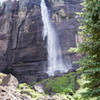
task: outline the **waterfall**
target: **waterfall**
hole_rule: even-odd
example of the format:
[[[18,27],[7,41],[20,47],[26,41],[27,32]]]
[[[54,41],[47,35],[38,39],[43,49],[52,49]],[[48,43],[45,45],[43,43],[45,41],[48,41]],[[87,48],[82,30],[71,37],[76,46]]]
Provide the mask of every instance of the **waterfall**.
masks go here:
[[[54,74],[57,70],[58,71],[62,73],[67,72],[68,70],[64,64],[62,59],[61,50],[59,43],[59,41],[55,31],[50,20],[50,15],[49,17],[48,9],[46,5],[45,0],[42,0],[41,3],[41,12],[43,24],[44,25],[43,30],[43,39],[45,40],[47,36],[47,45],[48,59],[48,67],[47,72],[49,76],[54,76]]]

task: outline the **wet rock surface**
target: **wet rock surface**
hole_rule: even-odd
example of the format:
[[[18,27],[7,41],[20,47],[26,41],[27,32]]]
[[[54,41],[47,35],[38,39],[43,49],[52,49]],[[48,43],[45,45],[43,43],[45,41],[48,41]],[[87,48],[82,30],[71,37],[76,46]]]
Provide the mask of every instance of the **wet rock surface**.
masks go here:
[[[43,40],[42,37],[43,24],[41,19],[40,6],[40,0],[20,0],[19,2],[17,1],[13,2],[9,1],[4,4],[0,10],[0,66],[0,71],[2,71],[6,68],[5,72],[11,73],[15,75],[21,82],[27,82],[29,83],[33,81],[39,81],[43,79],[48,77],[48,76],[45,72],[47,69],[47,58],[46,41]],[[68,53],[68,49],[71,47],[75,47],[76,45],[76,37],[78,24],[75,12],[80,11],[81,7],[80,4],[81,0],[66,0],[57,1],[55,0],[49,0],[47,1],[46,1],[53,24],[56,29],[57,34],[59,37],[65,64],[69,67],[73,66],[72,63],[72,56],[73,54]]]

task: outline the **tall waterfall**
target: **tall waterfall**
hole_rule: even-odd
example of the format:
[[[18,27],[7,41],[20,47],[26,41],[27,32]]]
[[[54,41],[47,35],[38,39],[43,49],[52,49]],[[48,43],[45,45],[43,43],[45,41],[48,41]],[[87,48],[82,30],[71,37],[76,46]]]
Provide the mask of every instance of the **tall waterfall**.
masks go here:
[[[56,33],[53,27],[52,26],[52,22],[51,24],[50,17],[48,11],[48,9],[46,5],[45,0],[42,0],[41,3],[41,11],[42,19],[44,27],[43,32],[43,39],[45,40],[47,36],[47,44],[48,58],[48,68],[47,72],[49,76],[54,76],[54,74],[57,70],[58,71],[62,73],[67,72],[68,70],[64,64],[62,59],[61,50],[59,43],[59,41],[57,37]]]

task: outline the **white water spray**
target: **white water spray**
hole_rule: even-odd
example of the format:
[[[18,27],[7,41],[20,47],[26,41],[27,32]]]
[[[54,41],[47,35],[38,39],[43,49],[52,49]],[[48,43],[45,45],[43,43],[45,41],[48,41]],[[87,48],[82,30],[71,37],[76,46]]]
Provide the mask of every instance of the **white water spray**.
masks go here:
[[[59,41],[56,35],[56,33],[53,27],[52,26],[49,15],[47,6],[46,5],[45,0],[42,0],[41,3],[41,11],[42,19],[44,27],[43,32],[43,38],[44,40],[47,36],[47,44],[48,58],[48,68],[47,72],[49,76],[54,76],[54,74],[56,71],[60,71],[62,73],[69,71],[68,70],[64,64],[62,59],[61,50],[59,43]]]

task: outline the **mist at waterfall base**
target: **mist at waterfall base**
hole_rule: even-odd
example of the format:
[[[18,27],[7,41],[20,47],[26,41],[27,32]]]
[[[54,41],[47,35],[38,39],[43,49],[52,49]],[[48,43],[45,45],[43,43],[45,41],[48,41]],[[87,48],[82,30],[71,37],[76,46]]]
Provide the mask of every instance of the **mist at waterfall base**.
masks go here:
[[[42,0],[41,3],[41,12],[43,24],[44,25],[43,30],[43,39],[45,40],[47,37],[47,45],[48,59],[48,68],[46,72],[49,76],[54,76],[55,72],[59,71],[61,73],[66,73],[69,69],[69,67],[64,65],[61,53],[61,49],[59,43],[59,41],[54,28],[52,27],[52,23],[51,23],[49,15],[47,6],[46,5],[45,0]]]

